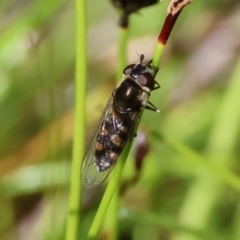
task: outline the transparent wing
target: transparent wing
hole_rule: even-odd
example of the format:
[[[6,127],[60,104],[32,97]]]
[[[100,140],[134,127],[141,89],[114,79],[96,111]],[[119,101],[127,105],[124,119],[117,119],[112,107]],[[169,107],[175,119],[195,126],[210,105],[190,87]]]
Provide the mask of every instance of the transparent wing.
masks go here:
[[[109,168],[103,171],[99,171],[98,167],[96,164],[97,159],[96,158],[95,153],[96,149],[97,137],[101,127],[104,121],[109,121],[109,120],[112,116],[112,109],[113,97],[111,96],[103,112],[100,122],[99,122],[97,127],[94,132],[93,136],[87,148],[83,161],[81,169],[81,178],[83,185],[87,188],[92,188],[103,182],[108,176],[111,172],[114,166],[114,164],[110,166],[109,167]],[[116,128],[116,125],[111,127]]]

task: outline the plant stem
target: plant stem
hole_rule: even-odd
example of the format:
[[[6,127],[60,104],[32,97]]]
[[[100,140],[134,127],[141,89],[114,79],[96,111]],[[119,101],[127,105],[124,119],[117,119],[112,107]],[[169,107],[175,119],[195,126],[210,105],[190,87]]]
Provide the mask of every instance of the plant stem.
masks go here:
[[[119,203],[119,184],[116,188],[116,189],[110,204],[106,213],[106,215],[103,228],[103,234],[107,236],[108,236],[108,238],[112,240],[116,240],[118,235],[118,222],[117,215]],[[118,56],[118,67],[117,74],[116,85],[122,80],[123,70],[126,67],[127,63],[127,47],[128,27],[126,26],[121,26],[120,24],[119,29],[119,35]]]
[[[105,192],[102,200],[96,215],[88,234],[88,240],[92,240],[95,239],[98,233],[102,223],[103,219],[110,204],[112,198],[116,190],[119,185],[122,173],[122,171],[126,161],[133,142],[134,138],[127,142],[125,147],[121,155],[118,160],[118,162],[115,167],[111,175],[111,177],[109,183]],[[141,114],[135,127],[134,131],[135,133],[137,129],[141,118]]]
[[[103,220],[112,198],[115,192],[118,185],[119,185],[122,172],[124,166],[131,147],[132,143],[128,142],[115,167],[111,175],[111,177],[106,190],[103,197],[90,229],[88,235],[88,239],[90,240],[95,239],[100,229]]]
[[[104,231],[107,231],[107,236],[111,236],[110,239],[117,239],[117,221],[118,199],[119,189],[118,189],[121,177],[122,171],[129,153],[133,141],[127,143],[125,148],[119,159],[117,164],[113,171],[111,178],[107,187],[100,205],[88,234],[88,239],[95,239],[99,231],[106,213],[107,217],[106,221],[108,222],[107,227]],[[118,66],[116,84],[122,79],[122,73],[127,64],[127,45],[128,27],[119,26],[119,35],[118,58]]]
[[[107,210],[109,206],[113,196],[116,191],[117,187],[119,186],[122,174],[123,168],[127,159],[130,150],[134,139],[133,137],[131,140],[127,142],[125,147],[121,155],[118,160],[118,162],[111,175],[111,177],[106,190],[94,219],[91,227],[88,234],[88,240],[92,240],[95,239],[100,229],[103,220]],[[140,120],[142,116],[140,116],[138,122],[137,122],[135,127],[134,132],[137,130]],[[143,111],[141,114],[142,115]]]
[[[118,55],[118,66],[117,77],[117,81],[120,81],[122,77],[123,71],[127,64],[127,50],[126,52],[127,47],[128,29],[129,28],[121,27],[120,25],[119,30],[119,38]]]
[[[169,13],[165,20],[164,24],[158,37],[158,41],[157,41],[153,55],[153,59],[152,66],[155,71],[158,70],[158,67],[160,63],[160,59],[161,59],[164,48],[167,42],[173,28],[178,17],[180,12],[174,16],[170,14]]]
[[[168,8],[168,14],[166,18],[160,33],[158,37],[158,41],[157,41],[153,55],[152,62],[152,66],[155,72],[159,71],[158,70],[158,65],[159,67],[161,57],[165,46],[167,42],[175,24],[177,19],[181,12],[184,7],[188,4],[190,4],[190,0],[177,0],[179,1],[172,0],[169,5]]]
[[[80,174],[81,164],[84,152],[85,121],[86,91],[86,2],[83,0],[76,0],[76,61],[76,65],[75,102],[75,108],[74,131],[73,141],[72,164],[71,183],[70,190],[69,207],[69,211],[67,221],[66,240],[74,240],[78,239],[78,232],[80,217],[80,199],[81,189]]]
[[[231,187],[238,191],[240,190],[240,178],[235,174],[228,170],[228,169],[213,163],[212,159],[203,156],[199,154],[195,151],[183,143],[176,140],[175,140],[169,136],[164,135],[164,138],[165,142],[174,149],[181,155],[185,158],[184,159],[190,162],[190,164],[193,164],[201,166],[207,170],[209,171],[209,173],[215,174],[215,176],[219,178],[219,179],[227,184]]]

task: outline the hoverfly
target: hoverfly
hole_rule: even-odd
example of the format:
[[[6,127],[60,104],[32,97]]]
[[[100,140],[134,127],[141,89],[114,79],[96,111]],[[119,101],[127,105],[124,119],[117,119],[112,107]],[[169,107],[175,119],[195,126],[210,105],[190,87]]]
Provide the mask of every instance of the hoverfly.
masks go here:
[[[140,62],[136,64],[132,64],[126,67],[123,72],[123,77],[121,82],[113,92],[104,110],[101,118],[96,129],[89,145],[86,150],[81,169],[81,177],[83,185],[87,188],[91,188],[103,182],[111,172],[117,161],[127,141],[133,137],[135,133],[134,132],[135,124],[139,119],[144,108],[157,112],[161,112],[148,100],[151,91],[158,89],[161,86],[154,80],[155,72],[150,66],[151,62],[150,60],[145,66],[143,63],[144,55],[140,55]]]

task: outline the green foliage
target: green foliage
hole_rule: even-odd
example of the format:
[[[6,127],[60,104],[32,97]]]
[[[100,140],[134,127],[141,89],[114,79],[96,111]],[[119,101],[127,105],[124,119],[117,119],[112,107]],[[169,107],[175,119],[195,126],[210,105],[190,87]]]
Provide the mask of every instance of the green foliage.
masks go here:
[[[144,112],[139,128],[147,133],[150,150],[144,161],[139,181],[122,192],[118,188],[119,194],[108,214],[109,220],[103,221],[102,236],[112,236],[118,239],[153,239],[190,240],[209,239],[234,240],[240,238],[239,225],[240,218],[239,197],[240,180],[238,176],[240,155],[239,146],[240,142],[239,133],[240,119],[239,102],[240,80],[239,48],[239,10],[237,1],[230,1],[229,5],[223,0],[214,2],[195,1],[183,11],[179,18],[163,54],[156,80],[161,84],[161,89],[153,92],[149,100],[162,110],[159,115],[149,111]],[[20,3],[14,0],[0,2],[1,28],[0,49],[0,230],[1,239],[45,239],[65,239],[66,221],[68,214],[69,189],[71,176],[70,166],[74,131],[73,127],[75,96],[75,71],[82,72],[85,68],[81,62],[76,66],[76,28],[76,11],[74,2],[58,1],[25,1]],[[127,43],[127,63],[136,63],[139,59],[138,54],[144,54],[147,60],[152,57],[157,37],[166,15],[167,0],[142,10],[130,17],[130,26],[127,39],[125,35],[119,44],[118,14],[108,1],[92,1],[86,1],[88,30],[87,35],[79,37],[87,38],[87,74],[86,133],[86,139],[90,139],[98,118],[119,78],[118,64],[125,56],[123,50],[119,61],[118,45],[122,47]],[[86,237],[95,216],[105,188],[104,184],[93,190],[83,190],[79,240]],[[131,179],[134,174],[134,152],[136,148],[134,143],[123,172],[121,183]],[[108,233],[114,228],[109,222],[117,225],[118,232],[114,236]],[[104,211],[99,213],[102,221]],[[84,89],[83,82],[77,85]],[[224,6],[224,10],[218,6]],[[82,120],[79,125],[83,126]]]

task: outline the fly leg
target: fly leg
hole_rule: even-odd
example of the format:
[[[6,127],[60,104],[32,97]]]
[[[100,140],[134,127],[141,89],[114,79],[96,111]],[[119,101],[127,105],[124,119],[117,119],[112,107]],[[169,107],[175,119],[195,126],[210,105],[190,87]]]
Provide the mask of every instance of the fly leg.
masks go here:
[[[160,84],[156,81],[154,79],[154,82],[156,86],[153,86],[155,87],[151,90],[153,91],[158,89],[161,88]]]
[[[149,101],[146,102],[150,105],[146,105],[145,108],[146,109],[159,113],[160,113],[160,110]]]

